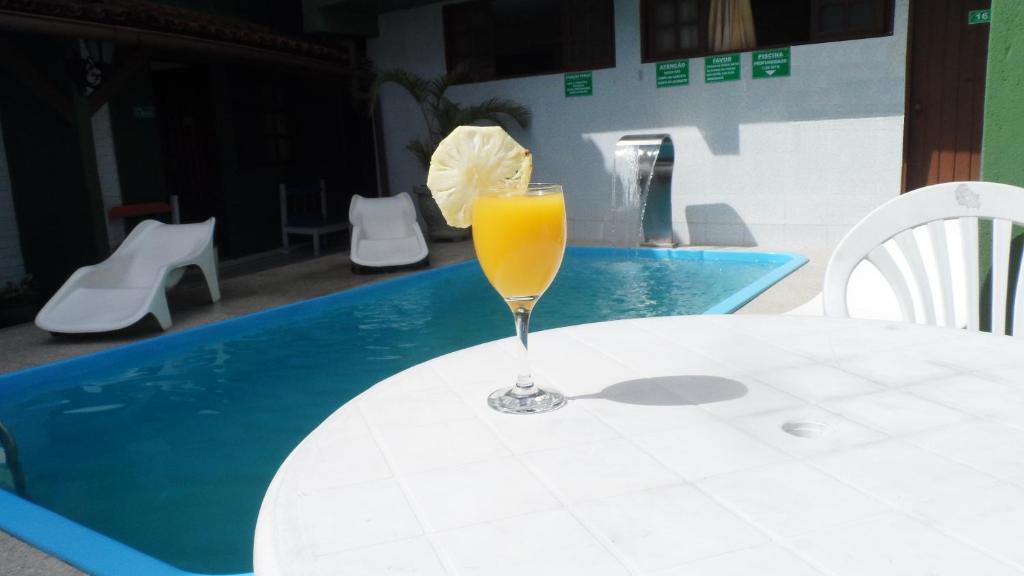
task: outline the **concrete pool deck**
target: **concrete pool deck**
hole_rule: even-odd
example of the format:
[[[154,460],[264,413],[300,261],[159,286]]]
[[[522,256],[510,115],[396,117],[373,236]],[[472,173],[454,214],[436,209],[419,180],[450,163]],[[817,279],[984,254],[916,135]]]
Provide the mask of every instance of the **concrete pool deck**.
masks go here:
[[[269,254],[247,260],[224,263],[221,268],[222,301],[211,305],[202,282],[190,274],[169,296],[174,326],[168,331],[177,331],[273,307],[328,294],[356,286],[411,273],[416,271],[365,275],[351,274],[347,252],[337,252],[314,258],[298,250],[290,254]],[[107,335],[68,337],[54,337],[29,323],[0,330],[0,374],[94,352],[126,343],[163,334],[154,322],[145,321],[130,329]],[[827,255],[805,254],[811,261],[742,308],[738,313],[783,313],[807,301],[820,290]],[[82,573],[0,531],[0,574],[51,575],[58,576]],[[473,256],[472,242],[454,243],[435,243],[431,245],[431,266],[436,267],[463,261]],[[734,250],[773,251],[773,247],[755,247]],[[734,249],[715,247],[692,247],[711,250]],[[779,251],[801,252],[778,247]]]

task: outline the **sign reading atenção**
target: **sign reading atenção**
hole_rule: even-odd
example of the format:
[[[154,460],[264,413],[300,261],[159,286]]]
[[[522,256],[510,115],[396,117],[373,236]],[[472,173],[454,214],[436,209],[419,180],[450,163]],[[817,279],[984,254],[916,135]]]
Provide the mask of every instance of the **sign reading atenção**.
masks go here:
[[[677,61],[658,62],[656,65],[656,84],[657,88],[677,86],[685,86],[689,84],[689,71],[688,60],[675,60]]]

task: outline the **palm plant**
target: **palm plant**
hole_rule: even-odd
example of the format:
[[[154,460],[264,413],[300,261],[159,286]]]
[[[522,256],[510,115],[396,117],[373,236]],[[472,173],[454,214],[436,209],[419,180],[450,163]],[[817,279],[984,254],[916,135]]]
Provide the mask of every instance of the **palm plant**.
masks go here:
[[[429,168],[430,158],[441,140],[457,127],[461,125],[486,124],[497,124],[508,130],[511,125],[527,128],[533,116],[528,108],[512,100],[504,98],[490,98],[476,105],[463,105],[452,101],[445,94],[452,85],[468,78],[468,70],[464,67],[458,67],[444,75],[434,78],[426,78],[405,70],[391,69],[379,72],[371,89],[370,99],[372,112],[381,86],[391,83],[401,87],[417,102],[427,129],[427,135],[409,140],[406,147],[417,159],[426,172]]]

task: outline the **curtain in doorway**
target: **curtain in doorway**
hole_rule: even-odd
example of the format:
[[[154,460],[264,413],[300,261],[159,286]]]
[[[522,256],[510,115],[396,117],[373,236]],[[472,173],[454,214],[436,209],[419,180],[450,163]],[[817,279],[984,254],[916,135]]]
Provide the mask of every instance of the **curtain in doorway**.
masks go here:
[[[709,14],[709,43],[712,50],[718,52],[744,50],[756,47],[756,38],[750,0],[711,0]]]

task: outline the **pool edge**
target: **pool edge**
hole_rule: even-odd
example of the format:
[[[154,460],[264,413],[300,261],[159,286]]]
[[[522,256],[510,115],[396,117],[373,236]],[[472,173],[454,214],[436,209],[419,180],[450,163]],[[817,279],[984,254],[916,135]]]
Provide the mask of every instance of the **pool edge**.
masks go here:
[[[135,574],[151,576],[215,576],[186,571],[178,568],[82,525],[68,518],[5,490],[0,490],[0,529],[17,539],[29,544],[81,571],[91,574]],[[252,572],[216,576],[252,576]]]
[[[804,255],[788,252],[763,252],[762,254],[788,258],[781,265],[773,269],[758,279],[719,303],[703,312],[703,314],[726,314],[734,312],[750,302],[768,289],[808,263],[809,259]],[[713,253],[723,256],[736,253],[734,252]],[[713,258],[713,259],[728,260],[733,259],[728,257]]]

